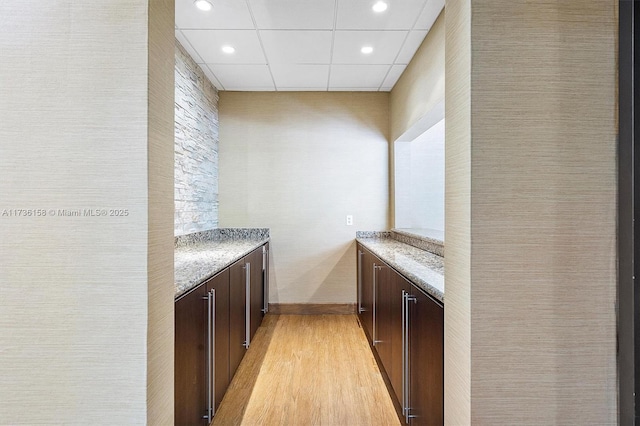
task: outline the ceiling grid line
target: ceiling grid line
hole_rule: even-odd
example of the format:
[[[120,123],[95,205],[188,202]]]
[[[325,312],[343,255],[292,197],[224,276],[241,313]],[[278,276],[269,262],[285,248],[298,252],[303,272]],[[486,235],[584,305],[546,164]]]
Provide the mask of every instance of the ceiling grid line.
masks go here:
[[[206,63],[198,63],[196,58],[191,58],[198,64],[205,74],[205,75],[209,80],[211,84],[215,86],[219,90],[225,90],[224,85],[216,78],[214,73]],[[180,33],[188,46],[182,46],[189,52],[197,52],[191,43],[181,30],[176,27],[176,33]],[[210,78],[205,71],[208,70],[211,74]],[[211,81],[212,76],[214,78],[215,82]]]
[[[395,58],[393,58],[393,63],[389,67],[382,81],[378,87],[378,91],[382,90],[382,86],[384,86],[384,82],[387,81],[389,74],[393,68],[393,64],[395,64],[407,41],[411,32],[407,32],[404,37],[404,40],[402,40],[402,45],[396,54]],[[422,9],[420,9],[420,13],[416,15],[416,19],[413,21],[413,25],[411,25],[411,29],[414,30],[418,21],[420,17],[424,11],[424,9],[427,5],[428,0],[422,5]]]
[[[334,12],[333,17],[332,34],[329,63],[327,81],[326,90],[329,91],[331,86],[331,73],[333,65],[333,61],[335,41],[335,37],[337,22],[338,8],[338,4],[339,0],[334,0]]]
[[[393,64],[396,64],[399,56],[406,43],[408,38],[409,38],[410,32],[407,32],[404,39],[401,47],[398,51],[393,61],[393,63],[389,68],[387,72],[378,89],[380,91],[384,85],[386,80],[390,73],[393,68]],[[415,19],[411,27],[411,30],[415,30],[415,28],[429,0],[426,0],[421,9],[419,14],[417,14]]]
[[[249,0],[245,0],[249,13],[255,29],[256,34],[262,50],[265,60],[275,91],[279,90],[278,89],[269,63],[269,59],[266,53],[264,46],[258,26]]]

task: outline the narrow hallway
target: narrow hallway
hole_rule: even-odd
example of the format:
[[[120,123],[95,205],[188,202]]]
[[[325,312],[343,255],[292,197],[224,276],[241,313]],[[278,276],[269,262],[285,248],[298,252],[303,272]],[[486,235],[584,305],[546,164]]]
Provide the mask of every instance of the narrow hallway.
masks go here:
[[[400,424],[387,389],[356,315],[274,315],[268,314],[256,334],[214,418],[213,425],[377,425],[391,426]]]

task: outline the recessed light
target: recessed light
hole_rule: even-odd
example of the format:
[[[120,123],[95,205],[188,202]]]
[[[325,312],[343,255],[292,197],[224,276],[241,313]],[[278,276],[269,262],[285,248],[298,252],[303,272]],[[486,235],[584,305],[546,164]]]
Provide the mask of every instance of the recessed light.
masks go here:
[[[363,46],[361,49],[361,53],[365,54],[369,54],[373,52],[373,47],[369,46]]]
[[[195,2],[194,3],[197,8],[204,11],[210,11],[213,7],[213,6],[209,1],[205,0],[195,0]]]
[[[226,45],[222,47],[222,51],[227,54],[231,54],[235,52],[235,48],[231,46],[227,45]]]
[[[385,11],[388,7],[387,3],[386,3],[383,1],[379,1],[373,5],[372,8],[374,12],[380,13]]]

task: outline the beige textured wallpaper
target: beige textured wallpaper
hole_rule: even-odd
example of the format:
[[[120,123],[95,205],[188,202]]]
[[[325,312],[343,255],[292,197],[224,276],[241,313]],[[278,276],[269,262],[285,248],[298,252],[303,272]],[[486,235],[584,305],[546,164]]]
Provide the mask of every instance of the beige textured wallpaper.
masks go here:
[[[166,387],[153,384],[159,370],[170,371],[168,355],[156,349],[159,342],[167,342],[166,316],[170,314],[166,301],[167,287],[172,288],[163,227],[158,225],[169,205],[155,200],[169,180],[174,166],[156,157],[157,142],[167,137],[154,123],[167,121],[148,111],[157,107],[148,72],[149,44],[156,42],[148,30],[150,10],[147,0],[116,0],[104,2],[45,1],[0,2],[0,172],[0,424],[146,424],[149,419],[147,408]],[[160,263],[164,267],[149,288],[149,269]],[[172,234],[172,212],[167,218],[167,233]],[[159,321],[149,325],[150,311]],[[149,217],[149,206],[154,205],[154,216]],[[148,398],[148,383],[155,394]],[[166,61],[173,66],[173,52]],[[173,7],[166,1],[162,8]]]
[[[174,28],[175,0],[149,0],[149,7],[148,90],[148,216],[148,301],[147,346],[147,425],[172,425],[174,420],[174,315],[175,297],[173,256],[174,252],[174,112],[175,41]]]
[[[456,1],[446,4],[446,75],[445,134],[445,231],[446,245],[445,268],[445,367],[445,425],[467,425],[471,423],[471,273],[471,80],[471,6],[469,1]]]
[[[356,303],[356,274],[354,237],[356,230],[384,230],[388,228],[388,165],[389,93],[305,92],[220,92],[219,112],[220,116],[220,227],[268,227],[271,231],[271,303]],[[346,215],[353,215],[353,226],[346,226]]]
[[[617,25],[614,1],[557,1],[467,0],[447,4],[447,165],[470,171],[470,197],[464,182],[447,182],[446,336],[445,349],[446,424],[458,424],[469,419],[471,424],[511,425],[516,424],[616,424],[616,122],[616,43]],[[470,361],[470,373],[466,364],[454,363],[451,356]],[[470,209],[470,218],[452,209]],[[470,262],[470,276],[465,284],[464,274]],[[452,199],[458,193],[464,197],[461,203]],[[469,136],[463,135],[465,126],[470,126]],[[457,174],[450,168],[446,178]],[[471,83],[463,74],[467,68]]]
[[[393,142],[443,100],[445,95],[445,15],[444,10],[437,19],[406,69],[392,90],[390,99],[391,103],[391,138]]]

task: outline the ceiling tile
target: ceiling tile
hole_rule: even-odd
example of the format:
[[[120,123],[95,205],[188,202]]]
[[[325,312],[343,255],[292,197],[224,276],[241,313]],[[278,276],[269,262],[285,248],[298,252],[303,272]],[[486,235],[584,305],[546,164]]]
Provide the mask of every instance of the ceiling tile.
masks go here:
[[[202,11],[196,8],[193,0],[175,0],[175,20],[177,28],[186,29],[250,29],[254,28],[253,22],[247,5],[245,1],[231,0],[210,0],[214,8],[210,11]]]
[[[175,30],[175,36],[178,41],[196,63],[200,64],[204,62],[200,57],[196,50],[193,48],[187,39],[180,30]]]
[[[386,91],[390,91],[396,83],[406,68],[406,65],[393,65],[389,71],[380,88],[380,90]]]
[[[303,65],[281,64],[271,64],[270,68],[278,90],[284,89],[303,88],[306,90],[326,90],[328,81],[329,71],[329,65]]]
[[[372,10],[373,0],[338,0],[338,8],[336,24],[336,28],[341,30],[345,29],[356,30],[368,29],[385,30],[408,30],[412,29],[417,17],[421,12],[426,0],[384,0],[388,5],[388,9],[382,13],[377,13]]]
[[[292,64],[326,64],[330,62],[331,55],[332,31],[295,31],[269,30],[267,31],[260,31],[260,36],[269,64],[275,63]]]
[[[206,64],[202,64],[200,65],[204,73],[211,83],[219,90],[224,90],[224,87],[209,68]]]
[[[429,30],[443,9],[445,5],[445,0],[428,0],[426,5],[424,9],[420,15],[415,25],[415,29]]]
[[[318,30],[327,29],[333,29],[335,0],[316,0],[312,1],[290,0],[248,0],[258,29],[314,29]]]
[[[199,54],[203,61],[209,64],[214,63],[219,64],[223,63],[234,64],[266,64],[266,60],[256,31],[252,30],[183,30],[182,32]],[[234,54],[226,54],[220,49],[225,45],[233,46],[236,50]]]
[[[411,31],[408,35],[402,47],[398,56],[395,61],[396,64],[408,64],[421,44],[428,32],[421,30],[419,31]]]
[[[392,64],[400,50],[407,35],[407,31],[335,31],[334,48],[332,64]],[[361,53],[360,50],[365,45],[373,47],[373,53],[366,55]]]
[[[210,0],[214,7],[209,13],[196,9],[192,0],[175,0],[175,35],[177,40],[202,68],[205,74],[219,90],[390,90],[412,58],[427,32],[443,8],[445,0],[385,0],[390,7],[384,12],[378,15],[370,9],[376,0],[318,0],[312,1],[292,0]],[[221,49],[223,45],[232,45],[237,51],[233,54],[224,54]],[[359,49],[368,44],[375,50],[369,55],[362,54]]]
[[[365,88],[369,88],[376,90],[380,87],[390,67],[387,65],[332,65],[331,70],[329,86],[330,90],[341,88],[357,88],[361,90]]]
[[[275,90],[270,72],[267,65],[253,65],[209,64],[210,69],[226,90]]]

